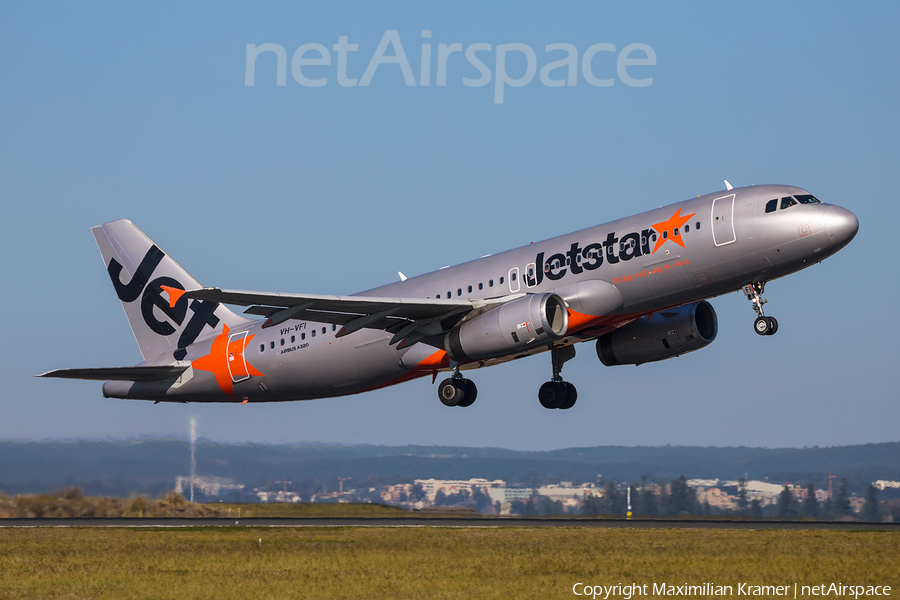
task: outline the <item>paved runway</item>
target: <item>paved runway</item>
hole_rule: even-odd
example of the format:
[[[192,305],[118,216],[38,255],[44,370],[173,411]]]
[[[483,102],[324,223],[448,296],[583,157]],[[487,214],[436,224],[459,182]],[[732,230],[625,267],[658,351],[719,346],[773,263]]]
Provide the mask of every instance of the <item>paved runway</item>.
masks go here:
[[[900,531],[900,523],[873,523],[818,521],[761,521],[737,520],[599,519],[485,517],[481,518],[423,517],[401,518],[247,518],[239,519],[213,518],[60,518],[34,519],[0,519],[0,527],[233,527],[467,527],[560,527],[645,528],[686,529],[692,528],[713,529],[807,529]]]

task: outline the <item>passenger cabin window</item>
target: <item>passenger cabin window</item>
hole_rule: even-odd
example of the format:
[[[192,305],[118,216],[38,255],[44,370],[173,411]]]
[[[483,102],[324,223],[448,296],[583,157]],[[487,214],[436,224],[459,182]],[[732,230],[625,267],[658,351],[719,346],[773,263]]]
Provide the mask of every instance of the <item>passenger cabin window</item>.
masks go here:
[[[457,288],[457,295],[460,296],[461,296],[462,290],[462,288]]]
[[[301,340],[305,340],[305,334],[306,336],[305,332],[303,333],[301,333]]]
[[[685,233],[689,232],[690,228],[689,224],[686,224],[684,227],[684,233]]]
[[[316,335],[316,330],[314,329],[311,331],[312,337],[315,337]]]
[[[481,290],[483,290],[483,283],[480,282],[478,285],[478,289]]]
[[[265,346],[264,344],[260,344],[260,353],[264,352]]]
[[[275,348],[275,343],[276,342],[272,341],[270,343],[270,348],[273,349]]]
[[[323,327],[322,329],[322,333],[323,335],[326,334],[326,327]]]
[[[448,291],[446,296],[448,300],[449,299],[453,296],[452,295],[450,291]]]
[[[774,212],[777,208],[778,203],[778,199],[776,198],[771,200],[767,202],[765,208],[765,212],[768,213]]]
[[[800,204],[819,204],[822,202],[812,195],[806,194],[802,195],[795,195],[794,197],[798,200]]]
[[[797,202],[790,196],[781,198],[781,209],[785,209],[797,204]]]
[[[489,282],[489,287],[493,287],[494,283],[493,279],[490,279]]]
[[[695,223],[695,229],[699,229],[700,227],[700,223],[699,221]]]
[[[468,287],[468,293],[472,293],[473,289],[473,288],[470,284]]]
[[[291,342],[292,344],[295,343],[295,337],[293,334],[291,337]]]
[[[504,283],[505,279],[502,275],[499,279],[500,286],[501,285]]]
[[[285,345],[285,340],[286,339],[282,338],[280,340],[280,345],[283,346]]]

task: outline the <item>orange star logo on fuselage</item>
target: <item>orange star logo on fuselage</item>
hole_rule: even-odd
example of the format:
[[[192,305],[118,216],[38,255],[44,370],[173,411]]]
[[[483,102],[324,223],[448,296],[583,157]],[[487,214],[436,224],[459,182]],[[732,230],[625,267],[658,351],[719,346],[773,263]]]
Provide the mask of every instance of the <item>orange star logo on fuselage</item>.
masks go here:
[[[651,253],[655,253],[666,241],[672,241],[685,248],[681,235],[681,229],[690,218],[694,217],[696,213],[681,217],[680,208],[668,220],[663,222],[651,225],[658,233],[658,237],[655,245]]]
[[[217,383],[222,390],[231,400],[236,401],[233,389],[233,376],[264,376],[243,357],[245,349],[255,335],[250,335],[229,342],[230,329],[224,324],[222,333],[215,338],[210,349],[210,353],[192,361],[192,366],[197,369],[213,373]]]

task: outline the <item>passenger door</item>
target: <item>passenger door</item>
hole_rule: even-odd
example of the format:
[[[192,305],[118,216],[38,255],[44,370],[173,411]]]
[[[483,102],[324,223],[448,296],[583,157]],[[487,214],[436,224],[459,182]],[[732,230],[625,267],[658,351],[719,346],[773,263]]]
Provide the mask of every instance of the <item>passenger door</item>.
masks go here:
[[[714,200],[712,206],[711,222],[714,244],[716,246],[721,246],[732,243],[736,241],[736,236],[733,219],[735,195],[731,194]]]
[[[246,361],[245,354],[248,332],[244,331],[230,335],[226,351],[228,368],[233,384],[250,378]]]

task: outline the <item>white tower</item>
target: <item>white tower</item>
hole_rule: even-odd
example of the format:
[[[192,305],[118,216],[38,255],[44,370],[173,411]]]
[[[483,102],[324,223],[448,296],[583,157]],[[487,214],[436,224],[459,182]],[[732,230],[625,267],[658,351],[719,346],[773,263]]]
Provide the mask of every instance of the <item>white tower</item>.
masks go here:
[[[197,437],[196,434],[196,417],[192,416],[190,420],[190,452],[191,458],[190,481],[190,501],[194,502],[194,483],[196,474],[195,446]]]

